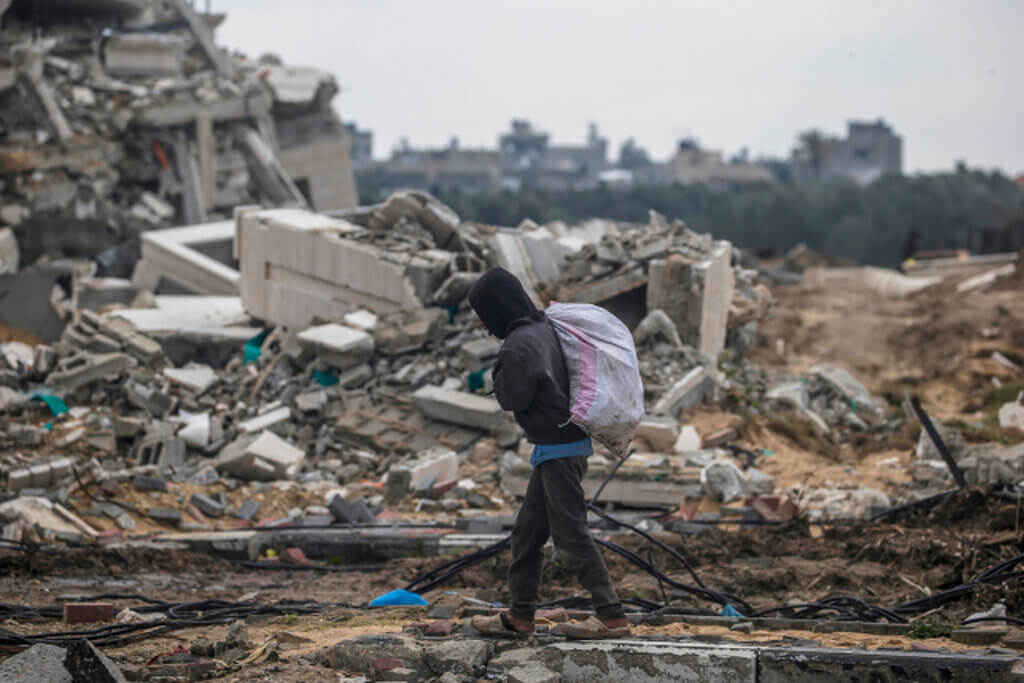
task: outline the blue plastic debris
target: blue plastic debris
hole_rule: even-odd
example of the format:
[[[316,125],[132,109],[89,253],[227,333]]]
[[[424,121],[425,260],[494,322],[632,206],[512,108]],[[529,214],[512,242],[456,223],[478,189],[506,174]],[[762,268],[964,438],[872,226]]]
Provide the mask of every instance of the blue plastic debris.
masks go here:
[[[398,589],[384,594],[378,597],[369,603],[370,607],[387,606],[426,606],[430,604],[419,595],[402,589]]]
[[[273,328],[266,328],[258,335],[248,340],[245,344],[243,352],[243,364],[257,363],[261,355],[261,348],[263,343]]]
[[[54,417],[58,416],[69,411],[68,407],[64,401],[55,395],[44,393],[38,393],[31,397],[31,401],[40,401],[46,404]]]
[[[721,611],[721,616],[730,617],[737,617],[741,618],[745,616],[737,610],[730,604],[726,604]]]
[[[320,386],[326,387],[330,387],[338,384],[338,377],[329,371],[323,371],[318,369],[314,369],[313,378]]]
[[[485,375],[490,368],[489,366],[480,370],[468,374],[466,379],[467,387],[470,391],[475,392],[483,389],[485,385]]]

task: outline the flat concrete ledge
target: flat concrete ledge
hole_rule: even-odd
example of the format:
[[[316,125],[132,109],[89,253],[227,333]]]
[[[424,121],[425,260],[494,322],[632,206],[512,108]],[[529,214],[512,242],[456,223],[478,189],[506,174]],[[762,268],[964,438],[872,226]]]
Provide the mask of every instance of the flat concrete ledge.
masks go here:
[[[753,643],[708,643],[685,637],[649,637],[604,641],[553,641],[553,636],[543,635],[524,641],[458,636],[451,638],[416,638],[406,633],[359,637],[324,648],[317,658],[325,666],[369,673],[371,661],[384,656],[401,658],[403,667],[434,675],[446,670],[452,660],[459,662],[460,673],[480,676],[486,669],[487,680],[511,680],[510,673],[531,666],[543,676],[537,680],[561,680],[570,683],[667,683],[676,681],[740,683],[827,682],[965,681],[1010,682],[1024,681],[1024,657],[983,652],[944,654],[923,652],[783,647]],[[464,623],[460,634],[473,632],[472,627]]]

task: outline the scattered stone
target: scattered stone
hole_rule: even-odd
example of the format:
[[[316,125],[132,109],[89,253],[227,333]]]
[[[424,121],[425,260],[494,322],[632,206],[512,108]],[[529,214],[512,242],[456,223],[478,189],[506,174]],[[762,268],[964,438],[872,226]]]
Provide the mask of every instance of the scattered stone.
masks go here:
[[[126,678],[111,660],[86,639],[77,640],[67,648],[64,665],[74,681],[88,681],[92,683],[126,683]]]
[[[225,514],[225,507],[221,502],[201,493],[194,493],[190,499],[190,504],[194,506],[205,515],[209,517],[219,518]]]
[[[305,457],[305,453],[269,431],[264,431],[257,436],[243,435],[223,449],[216,459],[216,467],[222,471],[245,480],[269,481],[294,478]]]
[[[215,371],[207,365],[195,363],[190,363],[181,368],[165,368],[162,374],[174,383],[181,385],[198,395],[203,394],[219,380]]]
[[[1003,429],[1012,429],[1024,433],[1024,392],[1021,392],[1015,401],[1008,402],[1002,405],[998,412],[999,425]]]
[[[340,495],[335,495],[331,500],[328,507],[337,523],[347,524],[373,523],[376,518],[363,500],[349,501]]]
[[[75,679],[65,666],[66,649],[47,644],[35,644],[26,650],[10,657],[0,664],[0,681],[7,683],[18,683],[28,681],[39,683],[76,683],[80,680],[91,680],[89,679]]]
[[[711,499],[726,503],[742,497],[747,493],[747,483],[739,469],[731,461],[721,460],[715,460],[702,469],[700,479],[706,493]]]

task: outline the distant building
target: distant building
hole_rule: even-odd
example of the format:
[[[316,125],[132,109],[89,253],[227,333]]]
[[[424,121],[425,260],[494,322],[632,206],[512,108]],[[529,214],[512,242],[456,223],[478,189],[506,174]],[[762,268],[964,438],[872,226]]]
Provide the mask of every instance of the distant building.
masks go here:
[[[447,147],[438,149],[414,149],[405,142],[393,150],[390,159],[363,166],[360,170],[361,175],[374,178],[376,187],[382,195],[396,189],[418,189],[437,194],[474,193],[498,189],[501,176],[498,152],[494,150],[461,148],[454,137]]]
[[[764,182],[770,183],[775,181],[775,176],[766,166],[738,159],[726,162],[721,151],[702,149],[695,140],[686,139],[679,142],[675,155],[669,162],[672,179],[681,184],[702,184],[714,186],[727,186],[739,184]]]
[[[499,136],[499,149],[503,186],[510,189],[533,188],[552,191],[589,189],[598,185],[600,174],[609,167],[607,160],[607,139],[600,136],[595,124],[590,125],[587,144],[578,146],[567,145],[557,146],[549,145],[549,136],[534,129],[528,120],[513,119],[510,131]]]
[[[351,140],[351,156],[353,164],[357,169],[372,163],[373,134],[372,131],[359,129],[356,123],[352,122],[345,125]]]
[[[881,119],[875,122],[848,121],[848,129],[846,138],[828,137],[814,131],[800,135],[800,143],[791,156],[792,177],[795,183],[805,185],[842,179],[851,180],[861,185],[867,185],[886,174],[902,174],[902,139],[893,132],[892,128]]]

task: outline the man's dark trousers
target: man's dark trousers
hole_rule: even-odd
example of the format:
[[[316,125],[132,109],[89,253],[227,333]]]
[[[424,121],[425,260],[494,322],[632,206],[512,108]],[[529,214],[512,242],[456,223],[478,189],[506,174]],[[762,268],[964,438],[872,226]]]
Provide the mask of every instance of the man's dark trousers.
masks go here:
[[[597,616],[603,619],[619,619],[625,616],[620,602],[612,586],[606,566],[587,528],[587,511],[582,482],[587,469],[587,458],[583,456],[549,459],[534,467],[522,506],[517,516],[512,536],[513,560],[509,570],[509,581],[512,599],[510,613],[513,617],[533,621],[544,559],[543,548],[550,535],[558,552],[581,583],[591,594]]]

